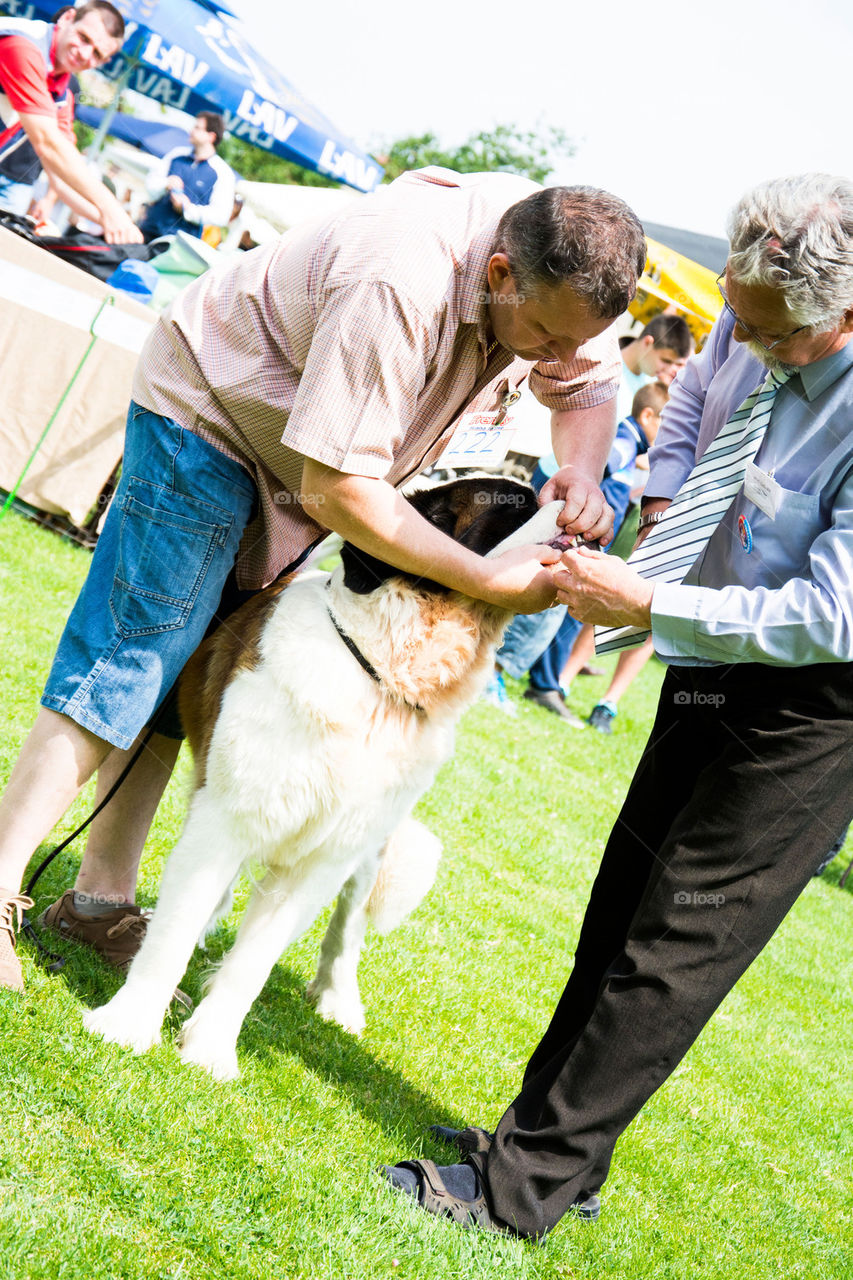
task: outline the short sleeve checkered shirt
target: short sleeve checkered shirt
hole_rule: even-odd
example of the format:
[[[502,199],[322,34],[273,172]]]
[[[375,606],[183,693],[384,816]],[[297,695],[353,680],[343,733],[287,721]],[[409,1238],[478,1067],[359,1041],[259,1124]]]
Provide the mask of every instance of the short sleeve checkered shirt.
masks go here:
[[[406,175],[371,196],[356,201],[322,223],[298,228],[269,245],[244,255],[236,266],[215,267],[180,294],[149,337],[136,373],[133,396],[138,403],[187,427],[247,467],[258,485],[259,514],[245,534],[238,562],[238,582],[248,588],[267,584],[326,532],[298,500],[305,456],[347,473],[384,479],[398,487],[439,458],[463,410],[493,408],[531,372],[532,365],[487,341],[486,271],[498,222],[505,209],[538,189],[527,180],[504,174],[459,175],[431,168]],[[551,409],[589,408],[614,397],[621,365],[613,329],[583,346],[570,365],[535,368],[530,383],[537,397]]]

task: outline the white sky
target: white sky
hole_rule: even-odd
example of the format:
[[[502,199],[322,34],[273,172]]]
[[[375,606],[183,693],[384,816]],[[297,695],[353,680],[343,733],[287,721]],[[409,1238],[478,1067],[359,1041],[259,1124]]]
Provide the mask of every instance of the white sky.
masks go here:
[[[612,190],[630,202],[641,218],[722,236],[727,211],[745,188],[764,178],[814,170],[852,174],[850,85],[853,74],[853,3],[849,0],[720,0],[591,0],[589,6],[499,1],[483,5],[464,0],[431,0],[423,4],[394,0],[315,0],[314,4],[261,0],[232,0],[257,45],[340,130],[365,149],[378,150],[382,141],[432,130],[448,145],[502,122],[533,129],[539,121],[563,128],[579,144],[575,157],[561,164],[549,181],[589,183]]]

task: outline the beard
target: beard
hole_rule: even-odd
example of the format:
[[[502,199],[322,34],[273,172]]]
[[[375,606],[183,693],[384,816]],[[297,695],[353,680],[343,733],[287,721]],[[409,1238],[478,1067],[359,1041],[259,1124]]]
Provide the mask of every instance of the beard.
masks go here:
[[[756,359],[767,369],[774,372],[796,372],[796,367],[787,365],[776,357],[772,351],[768,351],[757,342],[749,340],[743,344]]]

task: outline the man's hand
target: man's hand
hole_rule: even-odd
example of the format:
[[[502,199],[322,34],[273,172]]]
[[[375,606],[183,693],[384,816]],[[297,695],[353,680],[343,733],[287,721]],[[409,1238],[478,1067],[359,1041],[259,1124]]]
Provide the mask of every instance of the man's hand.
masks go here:
[[[571,466],[563,466],[545,484],[539,494],[540,506],[556,499],[562,500],[564,504],[563,510],[558,517],[558,522],[568,533],[581,535],[588,541],[598,540],[604,546],[612,540],[614,514],[597,483],[587,475],[581,473]]]
[[[654,585],[617,557],[586,548],[580,548],[563,554],[561,566],[554,573],[558,601],[567,605],[571,615],[582,622],[608,626],[631,625],[651,630],[651,607]]]
[[[165,182],[165,189],[170,192],[183,192],[184,186],[182,179],[176,175],[170,175]]]
[[[119,244],[142,243],[143,237],[141,232],[117,202],[111,198],[111,202],[102,206],[99,211],[101,225],[104,239],[111,244]]]
[[[489,579],[480,593],[481,597],[491,603],[518,613],[537,613],[555,604],[556,586],[552,572],[548,567],[560,562],[561,552],[545,545],[532,545],[524,547],[517,547],[488,561]]]

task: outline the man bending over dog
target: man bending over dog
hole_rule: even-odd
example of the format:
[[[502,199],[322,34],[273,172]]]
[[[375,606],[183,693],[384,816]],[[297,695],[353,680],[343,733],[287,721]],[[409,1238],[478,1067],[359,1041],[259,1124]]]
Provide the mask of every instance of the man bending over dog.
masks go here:
[[[595,1219],[617,1138],[679,1063],[714,1011],[771,937],[853,812],[853,182],[822,174],[765,183],[744,196],[730,219],[731,254],[720,287],[726,307],[701,354],[690,361],[673,389],[652,455],[639,542],[629,564],[586,548],[567,552],[556,575],[560,597],[574,617],[606,627],[598,651],[641,642],[651,632],[657,653],[669,666],[651,736],[605,850],[578,940],[574,967],[550,1025],[528,1063],[519,1093],[494,1131],[434,1129],[437,1135],[469,1155],[461,1165],[412,1160],[385,1170],[387,1178],[430,1212],[450,1215],[463,1225],[541,1237],[568,1212]]]
[[[229,271],[208,273],[179,296],[151,334],[138,367],[129,415],[122,476],[83,589],[61,639],[35,724],[13,771],[0,812],[0,984],[22,990],[21,968],[14,949],[15,923],[31,904],[18,889],[31,854],[96,769],[99,798],[107,793],[213,619],[222,620],[222,588],[236,560],[236,586],[245,596],[295,568],[329,529],[388,564],[514,611],[537,611],[555,600],[552,548],[522,548],[491,561],[463,548],[424,520],[396,489],[437,459],[450,441],[476,465],[498,457],[519,382],[529,374],[535,395],[552,410],[554,448],[563,466],[545,487],[541,500],[563,499],[566,531],[606,540],[612,516],[598,487],[613,433],[620,360],[611,324],[632,298],[646,256],[642,228],[625,203],[586,187],[542,189],[512,175],[460,175],[430,168],[410,174],[327,220],[247,255]],[[180,727],[167,711],[125,786],[94,823],[77,881],[41,918],[50,928],[93,945],[113,963],[125,965],[138,948],[146,922],[133,902],[137,867],[147,830],[180,747]]]

